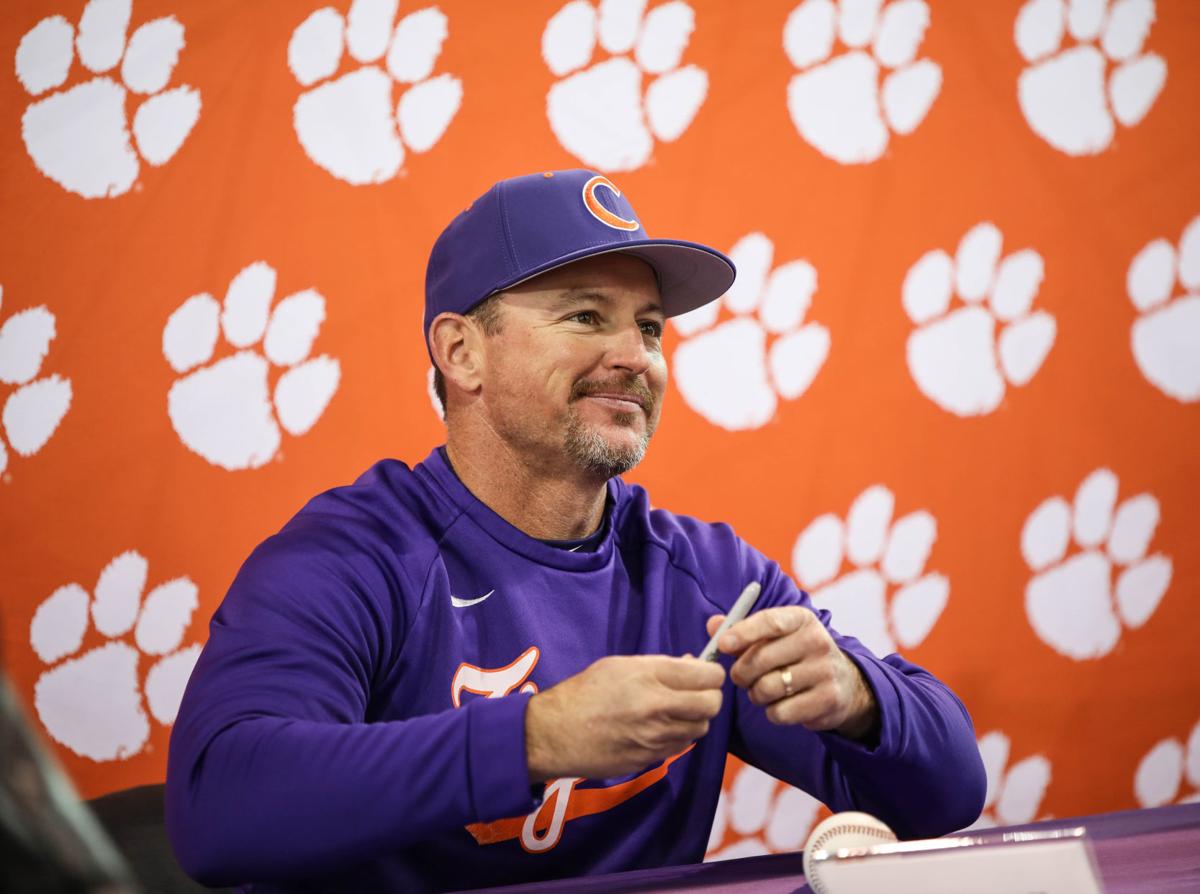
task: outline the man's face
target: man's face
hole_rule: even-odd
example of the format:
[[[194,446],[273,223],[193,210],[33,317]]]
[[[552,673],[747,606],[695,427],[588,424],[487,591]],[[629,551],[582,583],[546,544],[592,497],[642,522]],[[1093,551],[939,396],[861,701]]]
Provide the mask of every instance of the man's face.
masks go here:
[[[664,318],[655,276],[649,265],[633,256],[610,254],[586,259],[537,277],[503,294],[498,332],[485,339],[483,397],[489,421],[506,442],[522,452],[522,460],[550,468],[567,463],[605,479],[630,469],[640,460],[658,421],[668,375],[661,347]]]

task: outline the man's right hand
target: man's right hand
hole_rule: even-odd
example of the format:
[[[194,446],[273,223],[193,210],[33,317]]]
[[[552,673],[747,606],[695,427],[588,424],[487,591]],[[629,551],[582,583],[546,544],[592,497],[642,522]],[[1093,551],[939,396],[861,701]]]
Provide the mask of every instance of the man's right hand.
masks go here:
[[[526,711],[526,747],[531,783],[562,777],[604,778],[634,772],[679,752],[708,732],[708,722],[720,712],[725,671],[721,665],[689,657],[651,656],[609,656],[596,661],[585,670],[532,697]]]

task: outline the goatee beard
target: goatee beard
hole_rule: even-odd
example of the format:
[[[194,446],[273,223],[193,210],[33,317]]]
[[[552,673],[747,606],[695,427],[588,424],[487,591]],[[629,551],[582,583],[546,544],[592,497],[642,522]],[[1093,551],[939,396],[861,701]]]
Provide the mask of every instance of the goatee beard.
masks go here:
[[[652,393],[636,376],[617,385],[618,389],[637,398],[648,421],[647,430],[632,446],[615,447],[599,433],[587,428],[573,407],[569,408],[565,439],[565,448],[568,456],[583,470],[589,474],[606,480],[624,473],[636,466],[644,457],[653,428],[649,421],[653,416],[654,398]],[[572,390],[572,402],[593,393],[612,390],[614,383],[600,383],[584,380],[577,383]],[[620,427],[630,428],[637,423],[638,412],[620,412],[613,415],[613,422]]]
[[[582,469],[589,474],[606,480],[624,473],[635,467],[643,458],[649,442],[650,433],[644,433],[632,446],[616,447],[599,433],[587,428],[576,413],[572,412],[569,417],[565,434],[565,448],[568,456]],[[619,413],[613,418],[617,425],[630,426],[637,420],[634,413]]]

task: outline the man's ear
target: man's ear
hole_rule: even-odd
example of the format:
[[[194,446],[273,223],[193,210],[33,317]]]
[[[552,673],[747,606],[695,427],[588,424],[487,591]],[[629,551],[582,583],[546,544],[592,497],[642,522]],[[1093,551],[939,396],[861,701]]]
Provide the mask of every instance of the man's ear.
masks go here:
[[[482,340],[479,328],[464,316],[453,312],[442,312],[432,321],[429,332],[429,341],[434,362],[447,382],[468,393],[475,393],[481,387],[482,357]]]

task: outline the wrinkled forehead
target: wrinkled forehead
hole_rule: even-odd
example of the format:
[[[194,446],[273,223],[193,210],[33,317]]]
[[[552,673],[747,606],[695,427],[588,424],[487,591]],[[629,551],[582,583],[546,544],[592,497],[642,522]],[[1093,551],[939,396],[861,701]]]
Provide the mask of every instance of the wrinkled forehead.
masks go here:
[[[652,310],[662,314],[661,298],[657,276],[653,267],[643,259],[627,254],[614,253],[605,255],[593,256],[536,276],[504,291],[517,303],[558,303],[565,299],[576,299],[589,296],[614,303],[619,302],[632,304],[637,312]]]

